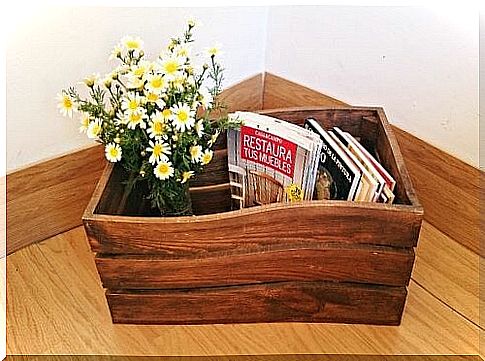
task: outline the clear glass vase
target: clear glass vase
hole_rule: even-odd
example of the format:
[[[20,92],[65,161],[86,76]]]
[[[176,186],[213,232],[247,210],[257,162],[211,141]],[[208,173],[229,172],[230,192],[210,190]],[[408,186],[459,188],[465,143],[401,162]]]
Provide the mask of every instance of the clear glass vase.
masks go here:
[[[188,182],[182,184],[180,182],[173,180],[164,181],[163,191],[159,193],[158,198],[156,202],[161,215],[169,217],[182,216],[187,216],[193,214]]]

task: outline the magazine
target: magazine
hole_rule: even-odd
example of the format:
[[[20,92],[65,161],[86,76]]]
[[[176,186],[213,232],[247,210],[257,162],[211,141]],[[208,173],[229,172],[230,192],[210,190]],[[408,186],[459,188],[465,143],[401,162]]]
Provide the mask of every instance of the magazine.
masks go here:
[[[310,118],[305,121],[305,127],[319,135],[323,142],[322,150],[318,164],[317,178],[315,188],[313,199],[321,200],[325,199],[346,200],[353,200],[360,182],[361,176],[361,172],[350,158],[337,144],[327,131],[326,132],[315,119]]]
[[[236,209],[278,202],[290,202],[312,199],[315,182],[315,173],[317,169],[317,161],[322,146],[322,142],[319,137],[309,131],[290,123],[278,119],[249,112],[237,112],[229,115],[243,121],[243,125],[237,130],[228,130],[227,140],[228,146],[228,163],[232,203],[232,208]]]

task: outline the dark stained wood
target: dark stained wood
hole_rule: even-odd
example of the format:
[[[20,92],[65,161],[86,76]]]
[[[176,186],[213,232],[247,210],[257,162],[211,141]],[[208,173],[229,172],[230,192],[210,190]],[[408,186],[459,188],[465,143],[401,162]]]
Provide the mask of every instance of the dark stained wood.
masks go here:
[[[153,289],[209,287],[216,286],[248,284],[283,281],[331,281],[369,283],[397,286],[404,286],[408,284],[413,266],[414,258],[414,250],[372,246],[353,246],[338,244],[326,244],[319,248],[302,246],[292,248],[274,247],[254,253],[224,253],[204,258],[186,257],[172,258],[151,256],[120,256],[97,254],[96,265],[104,287],[111,289]]]
[[[111,165],[106,168],[82,220],[93,252],[97,252],[96,263],[104,286],[108,288],[107,297],[114,322],[149,323],[277,322],[282,321],[327,322],[354,322],[384,324],[399,324],[414,259],[413,247],[417,244],[423,213],[408,177],[396,140],[381,108],[356,107],[332,108],[312,107],[270,110],[262,113],[299,124],[309,117],[313,117],[325,127],[339,126],[359,138],[364,145],[380,157],[398,183],[398,205],[339,201],[309,201],[289,204],[279,203],[230,211],[230,188],[227,179],[227,154],[224,137],[219,140],[213,165],[196,181],[191,184],[191,196],[195,215],[184,217],[159,217],[132,206],[140,203],[128,198],[126,204],[119,200],[123,190],[120,181],[121,168]]]
[[[85,216],[84,223],[88,238],[92,241],[93,251],[107,253],[133,253],[137,254],[156,253],[171,255],[190,255],[262,247],[277,244],[285,244],[290,246],[303,242],[314,244],[337,242],[353,244],[363,243],[404,247],[415,247],[418,238],[422,214],[411,206],[355,203],[328,201],[299,202],[291,205],[276,204],[211,215],[172,218],[152,217],[134,217],[101,215]]]
[[[376,141],[375,150],[378,155],[379,160],[383,165],[392,175],[396,181],[396,187],[394,191],[398,203],[411,203],[420,208],[421,207],[416,195],[401,153],[397,141],[384,113],[383,109],[379,108],[378,110],[379,118],[386,120],[378,123],[378,135]]]
[[[215,151],[212,161],[207,165],[205,167],[202,172],[195,177],[196,178],[190,180],[190,187],[196,187],[212,185],[224,183],[228,183],[229,181],[226,143],[224,143],[224,149],[220,149]]]
[[[209,186],[191,187],[190,191],[193,213],[195,215],[204,215],[222,213],[227,212],[231,210],[231,202],[230,183],[224,183]]]
[[[106,291],[114,323],[164,324],[244,323],[265,322],[328,322],[361,323],[389,325],[399,325],[406,297],[406,288],[329,282],[290,282],[247,286],[151,291]]]
[[[377,112],[378,108],[362,107],[345,107],[341,106],[337,108],[329,108],[314,106],[308,106],[304,107],[298,107],[275,109],[268,109],[260,111],[259,113],[281,119],[302,126],[306,118],[311,117],[318,121],[324,128],[330,128],[337,126],[356,137],[361,138],[361,141],[365,147],[374,146],[376,141],[377,123]]]

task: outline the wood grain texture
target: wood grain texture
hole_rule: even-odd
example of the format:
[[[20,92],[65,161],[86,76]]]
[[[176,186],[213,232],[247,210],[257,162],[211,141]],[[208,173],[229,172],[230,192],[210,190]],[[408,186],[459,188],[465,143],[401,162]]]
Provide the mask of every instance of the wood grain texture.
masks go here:
[[[146,289],[189,288],[252,284],[270,282],[299,281],[334,281],[370,283],[394,286],[404,286],[408,284],[413,266],[414,256],[412,249],[395,249],[387,247],[355,246],[329,244],[319,248],[304,247],[289,249],[277,247],[256,253],[230,254],[225,253],[215,256],[200,258],[174,258],[146,256],[128,256],[96,255],[96,265],[104,287],[110,289]]]
[[[480,230],[480,210],[480,192],[485,192],[480,187],[480,178],[484,178],[483,172],[461,161],[402,130],[396,129],[395,131],[417,192],[426,212],[425,219],[446,234],[458,242],[476,253],[480,253],[480,245],[479,240],[485,238],[485,231],[483,226]],[[481,249],[481,255],[485,256],[485,251]]]
[[[262,207],[220,214],[194,217],[180,217],[176,220],[157,217],[135,217],[96,215],[84,218],[86,232],[94,252],[124,254],[146,254],[187,255],[206,254],[212,252],[258,249],[272,245],[283,245],[290,246],[303,243],[315,245],[324,243],[337,242],[354,244],[365,243],[406,247],[413,247],[417,242],[421,221],[421,213],[408,206],[398,206],[390,207],[380,204],[356,204],[352,207],[334,202],[317,201],[309,203],[300,203],[290,205],[274,204]],[[324,220],[326,227],[314,227]],[[342,232],[342,224],[345,224],[345,232]]]
[[[226,104],[228,111],[232,112],[237,110],[254,111],[262,109],[263,93],[263,74],[258,74],[240,82],[235,85],[224,90],[219,98]]]
[[[405,355],[387,356],[379,355],[357,355],[353,354],[331,355],[286,354],[284,355],[242,355],[220,356],[154,356],[122,356],[100,355],[7,355],[6,361],[296,361],[294,360],[303,361],[481,361],[482,359],[477,355]]]
[[[382,327],[359,325],[294,323],[186,326],[157,326],[113,325],[110,319],[105,297],[99,281],[93,258],[81,227],[40,243],[23,249],[8,257],[7,268],[8,279],[7,350],[8,354],[67,354],[168,355],[213,355],[323,353],[333,354],[345,353],[395,355],[400,354],[422,355],[427,354],[478,354],[479,328],[461,316],[416,283],[411,281],[401,327]],[[443,290],[455,288],[457,279],[444,277]],[[456,258],[449,264],[450,272],[459,266],[460,258]],[[452,258],[454,250],[442,247]],[[440,240],[436,238],[436,247],[440,247]],[[474,275],[464,274],[465,279]],[[428,242],[435,242],[433,237]]]
[[[284,108],[298,106],[327,106],[332,107],[349,106],[346,103],[311,89],[277,76],[270,73],[264,73],[264,79],[263,102],[263,109]]]
[[[287,282],[233,287],[220,287],[179,290],[141,291],[111,291],[107,290],[107,299],[114,323],[155,324],[201,324],[242,323],[269,322],[333,322],[395,325],[399,325],[406,297],[406,287],[397,287],[375,286],[328,282]]]
[[[467,248],[452,239],[427,222],[423,222],[420,240],[416,252],[417,256],[413,273],[413,278],[433,295],[477,325],[480,325],[480,309],[479,305],[480,287],[479,266],[481,261],[479,256]]]
[[[81,217],[104,167],[104,156],[103,147],[93,146],[16,171],[7,175],[7,253],[9,254],[32,243],[37,242],[80,225]]]

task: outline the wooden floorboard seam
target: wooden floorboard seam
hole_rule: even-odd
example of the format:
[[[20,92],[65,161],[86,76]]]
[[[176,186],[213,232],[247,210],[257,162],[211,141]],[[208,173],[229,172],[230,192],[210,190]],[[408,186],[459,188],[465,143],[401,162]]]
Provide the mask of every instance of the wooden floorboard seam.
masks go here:
[[[459,311],[451,305],[447,303],[432,292],[424,286],[419,282],[414,279],[414,277],[411,277],[411,280],[418,286],[435,299],[465,320],[471,323],[477,327],[482,331],[485,331],[485,328],[475,322],[461,312]]]

